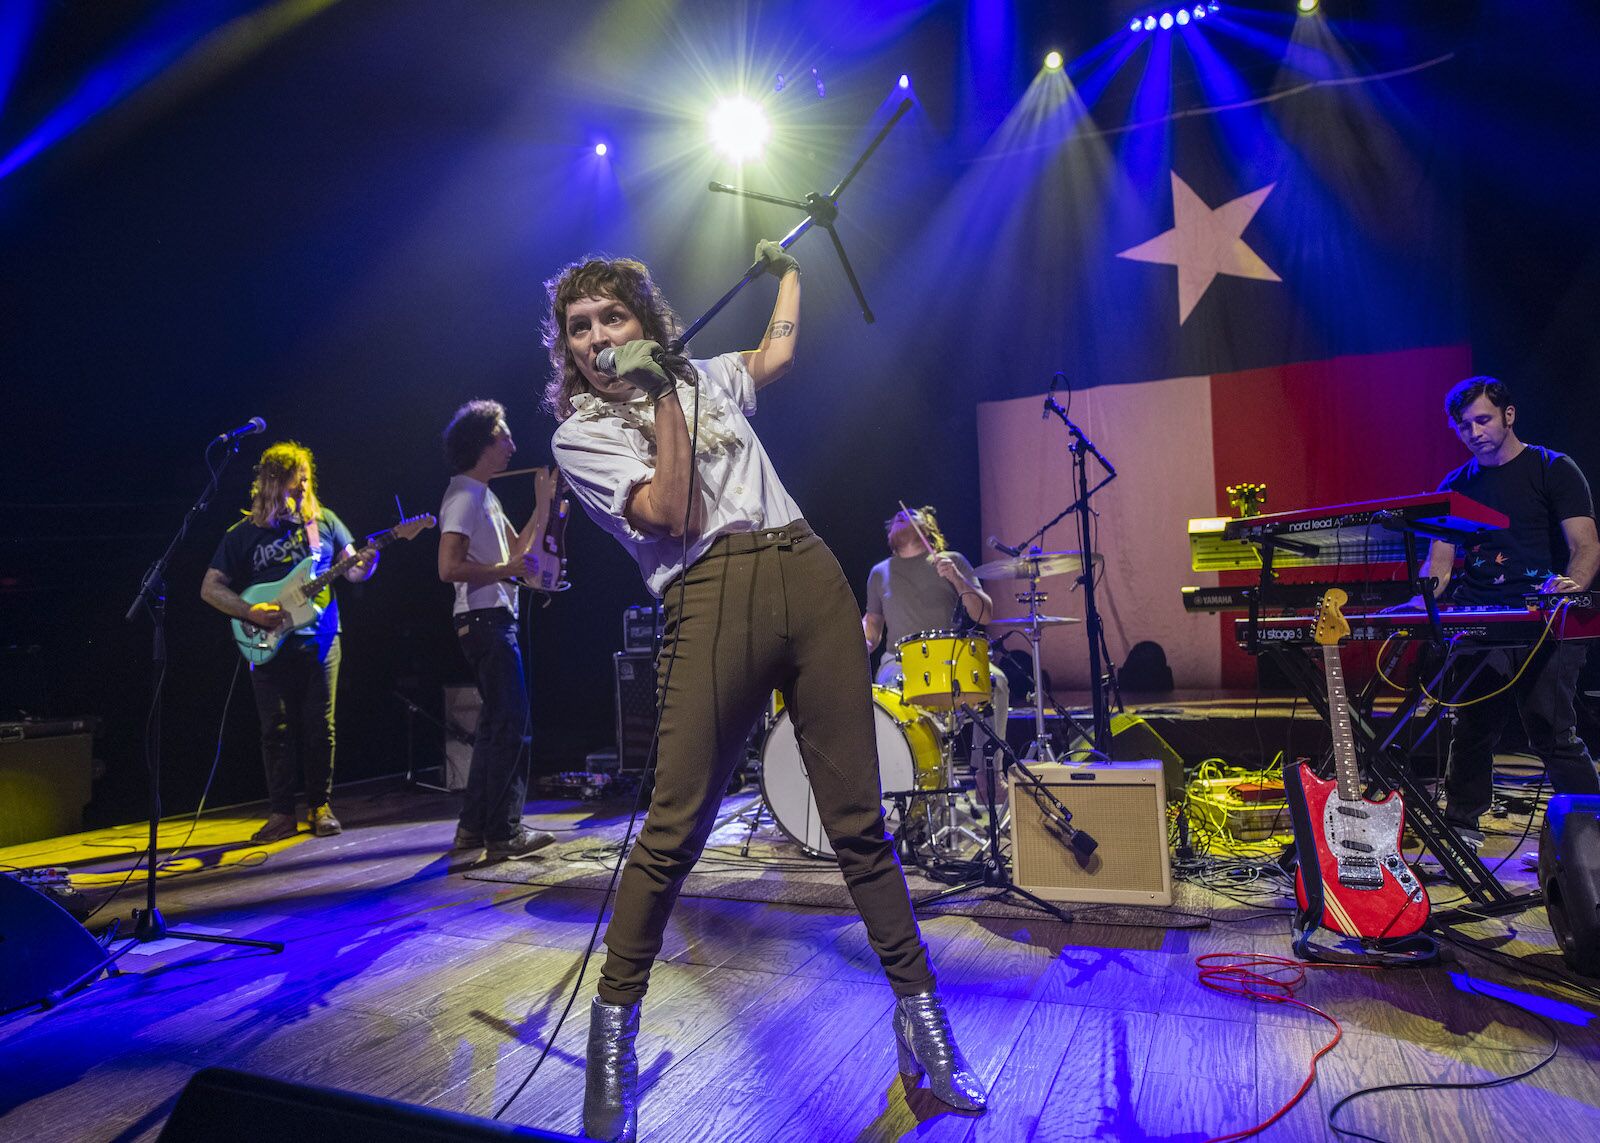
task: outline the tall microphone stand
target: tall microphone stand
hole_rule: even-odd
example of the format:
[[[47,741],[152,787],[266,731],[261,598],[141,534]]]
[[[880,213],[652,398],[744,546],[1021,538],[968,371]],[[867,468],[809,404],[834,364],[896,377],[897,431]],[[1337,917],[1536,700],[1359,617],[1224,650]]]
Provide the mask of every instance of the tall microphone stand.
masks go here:
[[[1078,581],[1083,590],[1091,685],[1092,739],[1095,750],[1108,758],[1111,744],[1110,713],[1107,691],[1116,689],[1115,673],[1104,638],[1104,628],[1096,602],[1091,496],[1117,477],[1116,470],[1067,414],[1065,409],[1054,399],[1055,382],[1045,400],[1046,415],[1053,412],[1068,429],[1070,436],[1069,449],[1073,458],[1075,501],[1015,548],[1025,549],[1070,513],[1078,515],[1079,549],[1083,554],[1082,569]],[[1087,462],[1092,454],[1106,473],[1092,488],[1088,483]]]
[[[225,439],[227,450],[220,463],[210,469],[210,481],[187,513],[165,551],[148,570],[124,619],[132,622],[142,609],[152,621],[152,705],[146,742],[149,825],[145,908],[134,910],[135,926],[133,938],[106,963],[114,962],[135,945],[171,937],[206,942],[263,948],[280,953],[285,946],[280,942],[246,939],[169,928],[156,904],[158,831],[161,814],[160,783],[161,757],[161,709],[163,684],[167,665],[165,621],[166,584],[165,578],[168,565],[196,516],[205,511],[218,488],[222,472],[239,449],[242,435],[231,435]],[[93,979],[104,965],[83,979]]]
[[[805,211],[807,216],[780,240],[779,244],[785,251],[815,224],[827,231],[867,324],[873,323],[875,318],[835,228],[838,211],[838,199],[895,125],[912,108],[912,101],[906,98],[897,108],[842,179],[828,193],[811,192],[801,201],[746,190],[715,181],[709,182],[709,189],[714,192],[730,194]],[[766,261],[756,261],[746,271],[740,280],[667,346],[670,353],[680,354],[687,345],[743,288],[766,272]]]

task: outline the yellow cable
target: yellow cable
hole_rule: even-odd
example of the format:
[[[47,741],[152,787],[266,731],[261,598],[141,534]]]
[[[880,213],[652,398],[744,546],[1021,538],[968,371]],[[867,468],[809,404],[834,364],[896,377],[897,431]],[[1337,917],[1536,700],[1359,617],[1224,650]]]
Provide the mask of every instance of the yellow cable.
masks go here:
[[[1422,683],[1418,685],[1425,697],[1445,709],[1460,709],[1486,701],[1503,693],[1515,685],[1525,672],[1540,648],[1549,636],[1556,618],[1569,606],[1569,601],[1560,601],[1552,608],[1540,636],[1528,653],[1522,664],[1507,682],[1492,692],[1463,702],[1454,703],[1433,696]],[[1391,634],[1380,646],[1375,665],[1379,677],[1387,685],[1398,692],[1405,689],[1394,683],[1382,669],[1383,651],[1396,636]]]

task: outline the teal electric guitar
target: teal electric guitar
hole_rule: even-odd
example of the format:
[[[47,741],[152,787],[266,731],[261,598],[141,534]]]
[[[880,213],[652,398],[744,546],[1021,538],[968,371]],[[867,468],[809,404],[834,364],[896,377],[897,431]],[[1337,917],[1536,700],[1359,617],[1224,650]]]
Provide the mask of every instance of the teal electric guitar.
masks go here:
[[[317,598],[334,579],[344,574],[363,557],[379,550],[395,539],[410,539],[436,524],[435,516],[425,514],[409,518],[392,528],[369,537],[361,549],[335,562],[322,575],[315,575],[315,558],[310,556],[299,562],[283,579],[251,585],[239,593],[248,604],[274,603],[290,616],[289,622],[277,628],[267,629],[237,618],[231,620],[234,637],[241,654],[253,665],[260,665],[274,658],[286,637],[292,632],[315,624],[326,609],[317,603]]]

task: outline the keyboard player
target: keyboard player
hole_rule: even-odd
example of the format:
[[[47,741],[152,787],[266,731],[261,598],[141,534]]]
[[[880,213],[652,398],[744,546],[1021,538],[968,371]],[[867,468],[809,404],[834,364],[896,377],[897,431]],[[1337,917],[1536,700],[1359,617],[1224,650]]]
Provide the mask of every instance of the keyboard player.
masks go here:
[[[1488,533],[1463,552],[1463,572],[1451,579],[1457,551],[1450,542],[1435,541],[1430,548],[1428,573],[1438,578],[1440,600],[1455,606],[1503,605],[1520,608],[1525,593],[1589,590],[1600,567],[1600,548],[1590,487],[1575,461],[1562,453],[1520,441],[1515,430],[1516,411],[1506,384],[1491,377],[1472,377],[1452,387],[1444,403],[1451,427],[1472,458],[1445,477],[1439,488],[1458,492],[1509,517],[1510,527]],[[1544,764],[1551,785],[1557,793],[1600,793],[1595,764],[1575,729],[1574,695],[1589,643],[1548,641],[1509,691],[1458,709],[1451,739],[1446,784],[1446,818],[1469,845],[1481,846],[1480,817],[1492,801],[1493,750],[1514,704],[1522,721],[1531,747]],[[1455,688],[1481,666],[1462,702],[1493,693],[1515,675],[1531,649],[1508,647],[1470,653],[1456,665]]]

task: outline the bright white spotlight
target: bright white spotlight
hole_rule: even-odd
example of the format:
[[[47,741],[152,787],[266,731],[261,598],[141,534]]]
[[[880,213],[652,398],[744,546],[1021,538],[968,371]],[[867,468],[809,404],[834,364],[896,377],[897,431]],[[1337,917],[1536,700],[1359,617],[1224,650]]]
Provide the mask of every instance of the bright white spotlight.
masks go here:
[[[1061,69],[1063,62],[1063,58],[1060,52],[1052,50],[1046,56],[1044,60],[1044,65],[1047,70],[1055,71]]]
[[[1143,25],[1144,30],[1151,31],[1155,29],[1157,22],[1155,15],[1150,15],[1145,18]]]
[[[1193,10],[1193,15],[1196,20],[1205,18],[1206,12],[1205,6],[1197,4]]]
[[[762,108],[744,95],[722,100],[713,110],[708,121],[711,143],[723,156],[737,163],[759,157],[770,135],[770,128]]]
[[[1162,30],[1170,30],[1174,23],[1174,17],[1169,11],[1160,15],[1159,24]]]
[[[899,76],[898,85],[902,90],[908,90],[910,86],[910,80],[908,74],[902,74]]]
[[[1300,14],[1307,15],[1314,13],[1319,6],[1319,0],[1297,0],[1297,8]]]
[[[597,156],[605,156],[608,152],[608,145],[603,142],[595,143],[594,152]]]
[[[1175,21],[1180,26],[1187,25],[1190,20],[1190,12],[1186,9],[1180,9],[1176,14]]]
[[[1141,29],[1143,25],[1141,19],[1135,16],[1130,23],[1130,31],[1137,32]]]

